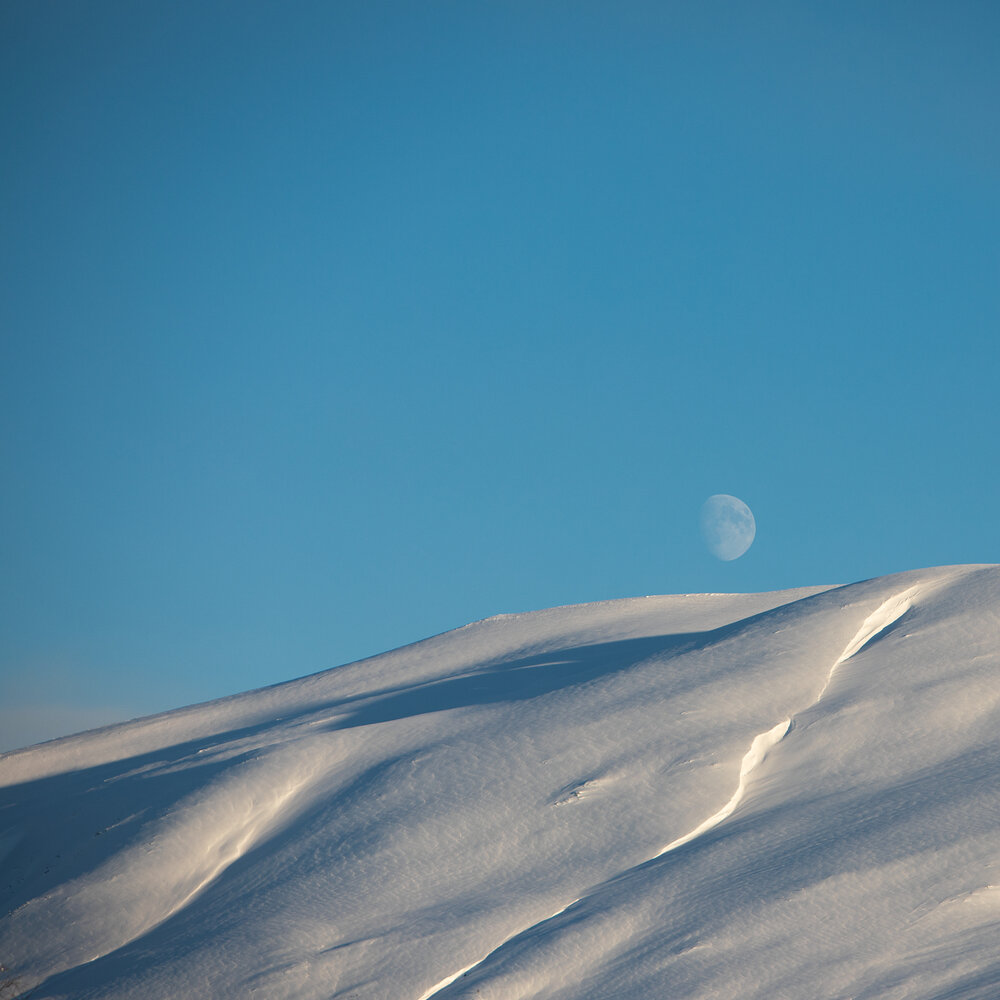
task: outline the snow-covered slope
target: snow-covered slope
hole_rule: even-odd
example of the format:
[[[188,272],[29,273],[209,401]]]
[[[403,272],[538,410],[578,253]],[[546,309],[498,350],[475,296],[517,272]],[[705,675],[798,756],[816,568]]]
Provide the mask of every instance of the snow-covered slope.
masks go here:
[[[996,998],[1000,990],[1000,566],[918,570],[847,586],[766,594],[653,597],[493,618],[371,659],[278,686],[0,756],[0,997],[372,998],[376,1000],[679,998]]]

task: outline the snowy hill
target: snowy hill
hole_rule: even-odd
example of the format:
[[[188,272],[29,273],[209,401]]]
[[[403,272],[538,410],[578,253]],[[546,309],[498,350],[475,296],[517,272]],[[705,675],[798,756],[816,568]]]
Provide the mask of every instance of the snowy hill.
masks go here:
[[[0,963],[0,998],[369,998],[373,1000],[783,998],[994,998],[1000,995],[1000,566],[917,570],[847,586],[765,594],[651,597],[492,618],[374,658],[261,690],[0,756]]]

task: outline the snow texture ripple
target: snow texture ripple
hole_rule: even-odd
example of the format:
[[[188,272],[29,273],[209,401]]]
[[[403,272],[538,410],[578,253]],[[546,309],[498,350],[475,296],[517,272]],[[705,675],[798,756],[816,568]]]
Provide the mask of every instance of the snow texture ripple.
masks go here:
[[[986,1000],[1000,995],[1000,874],[1000,567],[968,566],[915,571],[850,585],[766,594],[650,597],[500,616],[375,657],[285,684],[9,753],[0,758],[0,992],[2,998],[170,998],[186,996],[377,1000],[573,1000],[675,998]]]

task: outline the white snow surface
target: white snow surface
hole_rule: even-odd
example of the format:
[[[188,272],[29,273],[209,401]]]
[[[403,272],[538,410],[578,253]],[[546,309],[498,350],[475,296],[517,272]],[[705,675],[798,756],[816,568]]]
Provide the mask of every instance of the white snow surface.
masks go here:
[[[12,752],[0,759],[0,998],[371,998],[375,1000],[586,1000],[667,998],[984,1000],[1000,996],[1000,566],[963,566],[914,571],[850,585],[751,595],[694,595],[638,598],[491,618],[386,654],[277,686]]]

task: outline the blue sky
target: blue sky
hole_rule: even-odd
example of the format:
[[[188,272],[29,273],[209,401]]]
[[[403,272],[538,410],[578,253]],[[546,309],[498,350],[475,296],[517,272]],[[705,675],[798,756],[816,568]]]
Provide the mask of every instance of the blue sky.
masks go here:
[[[853,580],[926,565],[1000,561],[997,385],[1000,374],[1000,10],[993,3],[462,3],[62,2],[15,0],[0,6],[0,331],[0,518],[0,748],[261,686],[384,650],[495,613],[651,593],[763,590]],[[710,493],[734,493],[754,509],[758,537],[746,556],[727,564],[709,556],[698,534],[699,507]]]

